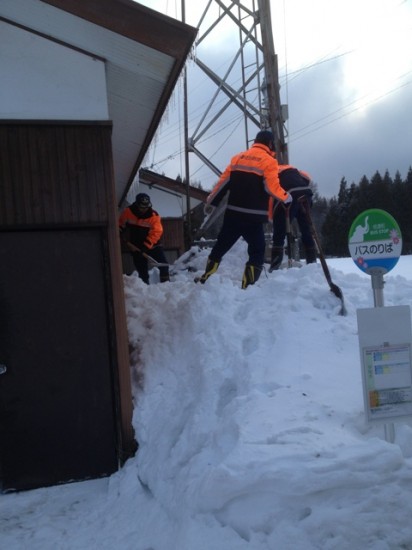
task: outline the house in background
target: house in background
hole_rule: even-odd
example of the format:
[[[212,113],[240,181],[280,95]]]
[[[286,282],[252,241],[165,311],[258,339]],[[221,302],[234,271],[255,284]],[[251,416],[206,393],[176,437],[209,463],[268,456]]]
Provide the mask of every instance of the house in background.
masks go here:
[[[2,491],[22,490],[112,474],[135,450],[135,439],[131,422],[132,408],[126,320],[117,215],[150,144],[196,36],[197,30],[129,0],[0,0],[0,324],[0,475]]]
[[[161,216],[164,231],[162,241],[166,257],[169,263],[173,264],[194,242],[196,234],[204,219],[204,206],[210,191],[206,191],[194,186],[188,186],[182,182],[151,171],[142,167],[130,191],[128,204],[132,202],[138,193],[146,193],[150,196],[153,207]],[[130,251],[125,245],[122,250],[122,257],[123,273],[130,275],[135,269]],[[188,203],[187,199],[188,193],[190,198],[190,209],[191,235],[189,235],[187,220]]]
[[[163,243],[168,259],[172,262],[185,252],[193,236],[186,235],[187,215],[187,195],[190,195],[190,211],[192,232],[201,225],[204,217],[203,208],[210,191],[206,191],[193,186],[188,187],[185,183],[155,173],[146,169],[139,169],[139,192],[145,192],[150,195],[154,207],[162,217],[164,232]]]

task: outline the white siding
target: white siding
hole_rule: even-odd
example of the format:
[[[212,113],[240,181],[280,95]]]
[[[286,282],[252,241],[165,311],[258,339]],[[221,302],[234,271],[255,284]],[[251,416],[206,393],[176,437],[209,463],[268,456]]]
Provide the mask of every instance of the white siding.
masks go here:
[[[104,62],[19,28],[0,21],[0,72],[1,76],[0,99],[0,119],[6,119],[109,120],[105,70]]]

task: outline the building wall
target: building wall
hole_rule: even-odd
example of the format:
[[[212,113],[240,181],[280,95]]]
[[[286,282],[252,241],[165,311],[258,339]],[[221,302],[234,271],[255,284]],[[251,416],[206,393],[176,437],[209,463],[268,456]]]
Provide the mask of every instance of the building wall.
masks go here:
[[[185,250],[184,229],[184,223],[182,218],[163,218],[162,221],[164,230],[164,234],[162,240],[166,255],[170,264],[183,254]]]
[[[59,232],[63,230],[97,230],[101,235],[102,256],[108,260],[93,267],[98,269],[106,282],[106,293],[104,307],[108,310],[109,321],[106,344],[110,350],[109,360],[112,370],[111,384],[115,402],[115,410],[110,412],[115,415],[117,435],[117,452],[119,463],[132,455],[135,446],[133,429],[131,424],[132,408],[127,331],[116,208],[111,145],[111,127],[110,123],[16,122],[0,121],[0,233],[25,232],[29,235],[35,231]],[[28,262],[26,277],[31,283],[30,266]],[[34,252],[33,261],[39,262],[41,257]],[[88,246],[80,239],[76,246]],[[84,265],[75,265],[76,270],[85,269]],[[47,270],[47,262],[42,262],[42,269]],[[61,253],[66,253],[63,245]],[[41,385],[36,391],[42,391]],[[74,404],[77,396],[73,396]]]
[[[16,226],[44,224],[107,223],[113,206],[110,202],[111,190],[105,183],[112,180],[111,149],[110,136],[112,126],[108,123],[81,123],[75,124],[51,123],[15,123],[0,121],[0,175],[1,179],[0,192],[0,225]]]
[[[0,72],[3,76],[0,91],[0,119],[22,119],[95,120],[109,120],[108,111],[105,66],[104,61],[90,56],[16,26],[0,21]]]

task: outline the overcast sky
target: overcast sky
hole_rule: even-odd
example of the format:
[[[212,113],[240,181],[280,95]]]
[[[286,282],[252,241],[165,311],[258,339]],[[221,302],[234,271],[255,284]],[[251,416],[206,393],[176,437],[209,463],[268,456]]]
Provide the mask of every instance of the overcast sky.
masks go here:
[[[341,179],[345,177],[348,183],[358,183],[362,176],[372,177],[377,170],[383,175],[387,169],[393,178],[398,169],[403,179],[412,163],[412,0],[310,0],[271,0],[273,39],[278,59],[281,102],[288,105],[289,114],[286,129],[290,163],[309,172],[318,186],[319,193],[326,198],[337,195]],[[180,81],[153,146],[145,160],[145,167],[173,178],[185,173],[182,141],[183,125],[183,85]],[[238,117],[234,118],[233,112],[221,118],[202,150],[219,170],[223,170],[233,155],[245,147],[244,131]],[[197,48],[197,56],[219,73],[218,64],[227,66],[238,48],[236,29],[229,23],[220,25],[212,40]],[[194,131],[216,89],[193,62],[188,62],[188,82],[189,136]],[[189,157],[191,178],[201,182],[204,188],[210,189],[216,181],[216,175],[191,153]],[[141,0],[141,3],[177,19],[181,18],[181,0]],[[206,6],[206,0],[186,1],[186,22],[196,27]],[[252,6],[252,0],[242,0],[243,5]]]

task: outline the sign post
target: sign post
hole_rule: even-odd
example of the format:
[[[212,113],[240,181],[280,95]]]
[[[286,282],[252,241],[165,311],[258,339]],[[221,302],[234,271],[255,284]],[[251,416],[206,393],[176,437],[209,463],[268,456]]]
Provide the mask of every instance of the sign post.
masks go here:
[[[402,246],[402,239],[400,229],[397,223],[393,217],[385,211],[378,209],[371,209],[363,212],[354,219],[349,232],[349,249],[351,256],[358,268],[371,276],[374,296],[375,307],[383,307],[383,275],[390,271],[397,263],[401,254]]]
[[[359,269],[371,276],[374,299],[374,308],[357,310],[358,328],[364,397],[365,415],[368,422],[373,422],[405,416],[412,416],[411,328],[410,308],[406,306],[384,308],[383,288],[384,284],[383,275],[389,272],[396,264],[401,254],[402,240],[400,229],[393,217],[385,211],[377,209],[363,211],[353,222],[349,232],[349,249],[353,260]],[[385,439],[390,442],[394,441],[394,423],[385,423]]]

